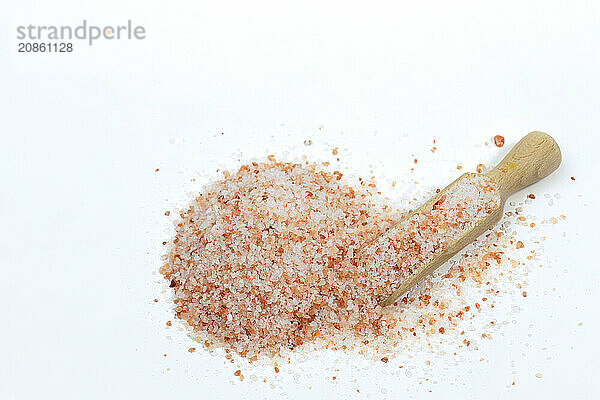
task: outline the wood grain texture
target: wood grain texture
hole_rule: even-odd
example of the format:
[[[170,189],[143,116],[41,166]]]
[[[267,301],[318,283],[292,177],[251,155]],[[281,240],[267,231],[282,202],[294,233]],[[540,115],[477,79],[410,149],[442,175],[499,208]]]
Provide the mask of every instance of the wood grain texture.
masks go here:
[[[392,304],[424,278],[437,269],[457,253],[486,231],[494,226],[503,216],[505,200],[517,191],[537,182],[550,174],[558,168],[562,159],[560,150],[553,138],[542,132],[535,131],[530,133],[521,139],[509,152],[498,165],[484,175],[492,178],[497,184],[501,201],[498,208],[451,242],[446,249],[430,261],[423,264],[386,299],[380,302],[381,307]],[[437,201],[451,188],[465,178],[481,174],[465,173],[429,200],[418,209],[407,216],[392,228],[390,230],[401,224],[407,219],[418,213],[429,211]]]

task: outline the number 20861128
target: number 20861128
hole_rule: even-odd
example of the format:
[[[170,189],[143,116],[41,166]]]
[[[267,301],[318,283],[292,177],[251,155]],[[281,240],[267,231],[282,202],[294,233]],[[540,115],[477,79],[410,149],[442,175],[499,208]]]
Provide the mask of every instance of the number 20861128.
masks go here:
[[[18,52],[23,53],[69,53],[73,51],[73,43],[56,43],[20,42],[18,45]]]

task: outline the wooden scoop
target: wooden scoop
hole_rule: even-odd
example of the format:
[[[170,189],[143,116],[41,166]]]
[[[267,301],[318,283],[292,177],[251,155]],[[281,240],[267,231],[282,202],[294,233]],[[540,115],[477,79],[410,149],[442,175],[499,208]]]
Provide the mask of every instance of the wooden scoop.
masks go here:
[[[511,150],[497,166],[483,175],[492,178],[497,185],[500,198],[500,204],[498,208],[450,242],[445,250],[439,253],[432,259],[422,265],[408,278],[386,299],[380,302],[381,307],[394,303],[396,299],[404,294],[424,278],[438,268],[453,256],[498,222],[503,215],[505,201],[509,196],[549,175],[559,167],[562,158],[560,150],[554,139],[545,133],[534,131],[522,138]],[[448,190],[465,178],[482,174],[465,173],[452,183],[429,200],[418,209],[411,213],[390,229],[393,229],[415,214],[430,211],[434,205]]]

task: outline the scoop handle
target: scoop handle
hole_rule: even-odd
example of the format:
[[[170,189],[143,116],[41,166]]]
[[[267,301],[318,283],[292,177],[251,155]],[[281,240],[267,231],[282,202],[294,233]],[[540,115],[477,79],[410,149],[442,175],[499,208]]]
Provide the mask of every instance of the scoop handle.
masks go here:
[[[535,131],[524,136],[496,166],[486,174],[494,179],[498,185],[502,199],[505,199],[514,193],[540,180],[554,172],[560,165],[562,158],[560,148],[554,139],[546,133]]]

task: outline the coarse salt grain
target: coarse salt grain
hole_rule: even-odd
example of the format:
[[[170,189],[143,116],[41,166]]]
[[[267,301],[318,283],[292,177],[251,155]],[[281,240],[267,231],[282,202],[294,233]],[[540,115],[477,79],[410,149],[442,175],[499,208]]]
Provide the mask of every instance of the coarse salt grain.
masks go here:
[[[497,135],[493,137],[494,144],[498,147],[502,147],[503,146],[505,141],[504,137],[500,135]]]
[[[491,181],[484,177],[469,178],[446,193],[445,197],[429,212],[416,215],[369,246],[370,256],[376,258],[376,262],[356,261],[357,252],[394,224],[393,211],[371,192],[346,186],[339,172],[330,173],[318,170],[317,165],[282,163],[270,158],[268,162],[245,165],[236,173],[225,175],[224,179],[207,186],[175,223],[176,233],[161,272],[173,288],[176,315],[190,326],[194,332],[205,337],[206,347],[215,341],[244,355],[262,353],[275,354],[285,348],[291,349],[308,341],[344,334],[352,336],[383,335],[402,328],[401,319],[393,319],[393,307],[383,309],[376,304],[421,263],[443,250],[454,235],[463,231],[498,207],[499,201]],[[489,262],[478,261],[468,271],[451,269],[446,275],[480,280]],[[426,289],[418,298],[404,298],[402,303],[432,304],[447,313],[445,302],[432,299]],[[499,262],[501,252],[490,252],[489,256]],[[455,318],[462,318],[463,311],[458,311]]]
[[[370,292],[364,290],[368,277],[351,262],[360,247],[392,224],[385,206],[376,204],[375,199],[369,192],[348,187],[340,179],[342,174],[318,171],[315,165],[270,162],[245,165],[235,174],[208,187],[181,216],[167,261],[160,271],[170,282],[175,294],[176,314],[196,331],[203,332],[241,353],[277,352],[281,348],[292,348],[312,339],[344,329],[359,329],[377,323],[377,316],[370,313],[361,316],[361,310],[374,308],[376,304]]]

